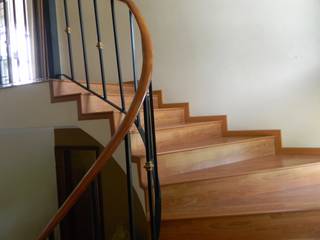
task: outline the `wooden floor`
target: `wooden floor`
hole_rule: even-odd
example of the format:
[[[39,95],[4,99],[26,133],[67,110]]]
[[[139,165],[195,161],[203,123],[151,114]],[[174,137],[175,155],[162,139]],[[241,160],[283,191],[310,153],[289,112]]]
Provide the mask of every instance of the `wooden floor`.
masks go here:
[[[228,131],[226,117],[219,116],[194,117],[189,115],[188,103],[174,104],[163,104],[162,91],[155,91],[154,97],[157,143],[160,179],[162,187],[163,211],[163,219],[161,236],[162,240],[179,239],[201,240],[212,239],[218,240],[231,239],[297,239],[320,239],[320,155],[308,153],[304,150],[295,149],[295,154],[286,154],[281,147],[280,132],[275,130],[237,131]],[[121,115],[113,108],[98,98],[82,89],[78,86],[68,81],[51,81],[52,102],[73,101],[78,102],[79,119],[109,119],[114,130],[119,126]],[[146,189],[146,174],[143,167],[145,160],[143,144],[135,128],[131,128],[132,146],[134,160],[138,165],[141,186]],[[107,84],[108,92],[112,94],[111,100],[115,103],[120,103],[119,88],[116,84]],[[127,105],[131,102],[134,92],[132,84],[127,83],[125,87]],[[103,87],[99,84],[93,84],[91,88],[101,93]]]

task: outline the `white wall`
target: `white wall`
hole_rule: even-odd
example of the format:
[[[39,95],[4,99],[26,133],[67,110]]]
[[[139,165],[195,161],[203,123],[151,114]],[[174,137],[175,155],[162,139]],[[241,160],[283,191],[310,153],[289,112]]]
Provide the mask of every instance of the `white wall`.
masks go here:
[[[227,114],[229,119],[229,125],[231,129],[282,129],[285,146],[299,146],[320,147],[320,37],[320,0],[279,0],[275,1],[265,0],[174,0],[149,1],[137,0],[147,20],[153,36],[156,56],[154,79],[155,86],[164,90],[167,102],[187,101],[191,103],[191,114]]]
[[[155,49],[155,69],[153,78],[155,87],[164,90],[166,102],[186,101],[191,103],[191,112],[196,115],[223,114],[228,115],[230,129],[282,129],[284,146],[309,147],[320,147],[320,126],[318,122],[320,115],[320,82],[318,78],[320,71],[320,33],[319,29],[320,15],[320,0],[280,0],[276,1],[264,0],[199,0],[164,0],[158,1],[136,0],[147,21],[153,37]],[[100,10],[102,20],[103,39],[107,46],[105,52],[109,79],[115,81],[116,77],[112,34],[110,23],[110,12],[107,5],[101,5]],[[122,59],[125,63],[125,80],[131,80],[130,71],[130,55],[128,49],[127,16],[126,7],[119,7],[118,22],[122,36]],[[91,73],[95,80],[99,78],[98,62],[93,58],[98,56],[95,46],[94,28],[91,15],[86,14],[87,30],[92,32],[87,42],[91,47]],[[76,23],[76,2],[73,0],[68,3],[73,7],[72,25],[76,36],[73,40],[77,56],[77,65],[81,65],[81,54],[79,28]],[[57,0],[57,6],[60,13],[60,28],[64,28],[61,3]],[[65,35],[60,33],[61,49],[66,47],[62,40],[66,40]],[[78,79],[83,78],[81,71],[77,71]],[[88,4],[86,11],[92,11]],[[67,58],[61,55],[63,61]],[[66,61],[63,66],[67,66]]]
[[[41,228],[55,212],[57,208],[57,194],[55,170],[54,149],[54,136],[52,128],[41,128],[36,129],[0,129],[0,150],[1,154],[0,169],[0,187],[1,191],[0,204],[0,239],[7,240],[35,239]]]

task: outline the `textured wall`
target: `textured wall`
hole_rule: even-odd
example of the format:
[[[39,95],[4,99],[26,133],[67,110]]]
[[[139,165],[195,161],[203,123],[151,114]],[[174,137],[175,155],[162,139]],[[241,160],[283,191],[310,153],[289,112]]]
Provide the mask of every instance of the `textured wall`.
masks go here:
[[[0,204],[0,239],[7,240],[35,239],[41,228],[55,212],[57,208],[57,195],[55,165],[54,154],[54,140],[52,128],[35,128],[31,129],[14,129],[0,130],[0,150],[1,154],[0,169],[0,187],[1,191]]]
[[[196,114],[227,114],[229,118],[229,124],[232,129],[283,129],[285,146],[320,146],[320,127],[319,123],[320,115],[320,33],[319,29],[320,15],[320,0],[279,0],[275,1],[265,0],[174,0],[149,1],[143,0],[137,0],[147,20],[154,39],[155,53],[155,62],[154,83],[156,87],[164,90],[168,102],[187,101],[191,102],[191,113]]]

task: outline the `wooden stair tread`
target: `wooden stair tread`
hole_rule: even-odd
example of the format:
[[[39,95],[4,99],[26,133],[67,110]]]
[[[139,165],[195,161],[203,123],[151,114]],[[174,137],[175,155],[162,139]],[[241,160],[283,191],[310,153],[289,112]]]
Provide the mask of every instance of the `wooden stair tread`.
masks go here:
[[[320,211],[299,211],[295,212],[283,213],[259,214],[240,216],[216,217],[197,219],[190,219],[174,221],[162,221],[160,239],[165,240],[187,239],[190,240],[210,240],[214,239],[221,240],[290,240],[314,240],[319,239],[320,233],[319,225],[320,223]]]
[[[163,219],[169,220],[227,216],[234,216],[269,213],[277,213],[298,211],[315,210],[320,209],[320,203],[318,200],[320,196],[320,163],[305,164],[294,167],[278,168],[267,171],[259,171],[248,174],[212,179],[202,180],[169,185],[162,187],[163,204]]]
[[[158,147],[157,151],[158,155],[168,154],[171,153],[185,151],[190,151],[196,149],[225,145],[241,143],[246,142],[257,141],[265,139],[273,139],[273,137],[271,136],[262,136],[260,137],[217,137],[209,139],[203,139],[202,141],[185,143],[177,141],[176,143],[162,148]],[[145,152],[135,152],[134,156],[138,157],[142,157],[145,156]]]
[[[220,178],[224,177],[228,177],[260,172],[265,171],[270,171],[282,168],[299,167],[300,165],[318,163],[320,162],[320,156],[314,155],[276,155],[258,158],[243,161],[224,165],[181,174],[169,176],[167,176],[161,179],[161,185],[167,185],[180,183]]]
[[[88,91],[76,84],[68,80],[54,80],[52,81],[52,85],[56,97],[60,96],[71,95],[77,93],[84,93],[82,94],[88,93]],[[106,86],[107,90],[109,89],[108,95],[120,95],[120,91],[118,90],[119,86],[118,84],[112,83],[107,83]],[[132,84],[124,84],[124,94],[129,95],[134,95],[134,90],[133,86],[130,85]],[[98,93],[103,93],[99,91],[102,90],[102,84],[96,83],[97,84],[91,83],[90,86],[92,91],[98,90],[97,94]],[[85,82],[81,83],[85,86]]]
[[[221,124],[221,121],[208,121],[206,122],[199,122],[193,123],[185,122],[174,124],[158,126],[156,124],[156,131],[161,131],[172,130],[176,129],[187,128],[201,126],[207,126],[213,124]],[[138,132],[137,129],[135,129],[131,132],[136,133]],[[156,112],[156,109],[155,110]]]

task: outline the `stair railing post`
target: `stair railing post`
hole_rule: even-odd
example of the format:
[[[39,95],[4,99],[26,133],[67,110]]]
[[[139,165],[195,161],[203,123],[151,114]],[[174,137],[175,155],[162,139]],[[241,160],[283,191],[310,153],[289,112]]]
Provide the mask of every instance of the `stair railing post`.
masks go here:
[[[135,92],[137,91],[138,85],[138,80],[136,66],[136,49],[135,36],[134,21],[134,17],[131,11],[129,9],[129,16],[130,32],[130,36],[131,54],[132,68],[133,76],[133,80]],[[141,128],[141,122],[140,113],[137,117],[136,123],[135,123],[138,129]]]
[[[101,78],[102,82],[103,94],[104,99],[107,99],[107,95],[106,82],[104,64],[104,58],[103,53],[104,45],[102,41],[100,27],[99,16],[99,12],[97,2],[97,0],[93,0],[94,6],[94,12],[96,28],[97,40],[97,44],[96,46],[98,50],[100,67]]]
[[[73,58],[72,41],[71,37],[72,31],[70,24],[69,17],[68,5],[67,0],[64,0],[64,7],[65,21],[66,25],[65,32],[67,35],[68,48],[69,60],[70,67],[71,79],[74,80],[74,69]]]
[[[130,237],[131,240],[136,240],[135,231],[135,226],[134,215],[133,208],[134,210],[133,201],[133,192],[132,161],[131,140],[130,133],[126,135],[125,140],[126,165],[127,186],[128,202],[129,229]],[[122,111],[126,111],[125,95],[123,87],[123,81],[121,63],[120,52],[119,48],[118,35],[117,22],[116,15],[115,2],[114,0],[110,0],[111,8],[112,22],[114,38],[114,42],[116,57],[118,79],[120,95]]]
[[[153,95],[153,91],[152,82],[151,82],[149,87],[150,101],[149,99],[150,118],[150,122],[149,124],[150,126],[152,146],[151,150],[152,152],[152,157],[154,165],[153,178],[154,176],[155,206],[155,219],[156,231],[158,239],[159,239],[160,235],[161,225],[162,214],[161,195],[161,189],[159,175],[158,171],[158,167],[157,150],[155,125],[154,108]]]
[[[144,118],[145,140],[145,150],[146,156],[145,169],[147,172],[147,179],[148,183],[147,187],[148,191],[148,207],[151,232],[151,240],[158,240],[157,235],[154,206],[154,177],[153,179],[154,163],[152,157],[152,144],[150,128],[150,115],[148,107],[149,107],[148,100],[149,102],[149,93],[145,98],[143,105],[144,107]]]
[[[87,54],[86,43],[84,26],[83,19],[82,1],[80,0],[78,0],[78,7],[80,26],[80,30],[82,45],[82,50],[84,61],[84,66],[86,85],[87,89],[90,89],[90,83],[88,65],[87,58]]]

